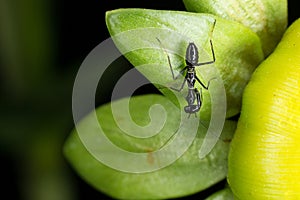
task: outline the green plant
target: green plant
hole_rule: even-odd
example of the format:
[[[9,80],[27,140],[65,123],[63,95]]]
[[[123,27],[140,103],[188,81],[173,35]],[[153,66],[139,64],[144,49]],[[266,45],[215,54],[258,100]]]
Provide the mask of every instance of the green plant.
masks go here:
[[[205,134],[209,129],[198,120],[205,120],[207,124],[212,123],[212,129],[219,125],[210,120],[212,116],[212,107],[218,110],[224,110],[224,119],[237,115],[240,111],[243,90],[255,69],[264,60],[264,53],[268,54],[276,45],[286,26],[286,1],[278,1],[274,5],[262,0],[262,4],[254,5],[263,9],[267,21],[272,23],[262,23],[253,18],[249,21],[261,26],[263,34],[257,34],[242,24],[232,20],[224,19],[216,12],[212,14],[142,9],[120,9],[107,12],[106,17],[107,27],[117,47],[134,66],[163,93],[165,97],[156,95],[145,95],[137,97],[127,98],[101,106],[94,112],[90,114],[77,125],[81,131],[74,130],[65,145],[64,151],[66,156],[82,177],[96,188],[115,198],[130,199],[161,199],[179,197],[195,193],[205,189],[225,178],[227,173],[227,152],[229,144],[235,129],[235,122],[226,120],[221,136],[212,151],[204,157],[199,156],[199,150],[205,142]],[[209,92],[204,92],[204,99],[199,118],[183,120],[182,113],[186,100],[169,89],[174,84],[164,49],[171,50],[176,53],[170,55],[172,64],[179,70],[184,67],[184,52],[189,40],[195,42],[200,50],[200,59],[209,60],[209,47],[208,43],[210,36],[213,40],[216,56],[216,63],[212,66],[201,69],[197,68],[197,72],[203,82],[207,82],[210,77],[218,77],[221,81],[227,97],[223,99],[222,90],[212,83]],[[182,141],[188,141],[193,135],[194,126],[199,123],[199,128],[189,148],[175,161],[155,170],[131,172],[129,164],[121,158],[113,160],[124,164],[124,168],[129,169],[123,171],[101,161],[101,142],[107,137],[115,145],[127,151],[145,155],[146,166],[150,166],[168,160],[170,156],[179,152],[175,149],[159,156],[154,152],[173,142],[173,137],[183,129]],[[125,135],[135,131],[135,124],[142,126],[149,125],[155,129],[161,125],[159,118],[167,121],[157,135],[144,139]],[[221,6],[215,9],[209,2],[202,6],[221,12],[229,12],[230,8]],[[188,9],[201,7],[199,2],[184,1]],[[104,149],[112,159],[118,156],[113,148]],[[237,7],[245,7],[253,5],[243,1],[238,1]],[[279,20],[273,6],[279,6],[282,15]],[[235,14],[243,19],[249,17],[240,11]],[[154,104],[163,105],[165,111],[150,106]],[[128,133],[119,127],[120,123],[127,127]],[[214,31],[211,31],[213,20],[217,22]],[[214,101],[213,94],[220,97],[221,101]],[[138,134],[142,135],[150,130],[142,129]],[[265,40],[273,35],[275,30],[276,34],[275,39]],[[164,48],[157,42],[157,38],[162,41]],[[124,115],[129,108],[131,116]],[[105,136],[97,139],[98,133]],[[270,25],[272,31],[265,31]],[[102,128],[99,133],[98,122]],[[281,28],[274,29],[279,23]],[[112,108],[119,111],[113,113]],[[158,119],[157,126],[153,122]],[[181,127],[181,120],[185,121]],[[91,148],[87,150],[87,143]],[[195,86],[200,89],[200,84]],[[225,195],[220,191],[220,196]],[[230,193],[227,189],[225,194]],[[186,92],[185,88],[182,93]]]
[[[253,75],[244,92],[242,112],[235,135],[231,145],[231,150],[229,156],[229,165],[228,180],[238,199],[298,199],[300,194],[299,174],[300,166],[300,155],[299,146],[300,142],[299,131],[299,122],[300,110],[299,106],[300,86],[299,82],[300,64],[299,56],[295,55],[294,52],[299,52],[300,48],[300,20],[298,19],[289,27],[275,50],[258,68]]]

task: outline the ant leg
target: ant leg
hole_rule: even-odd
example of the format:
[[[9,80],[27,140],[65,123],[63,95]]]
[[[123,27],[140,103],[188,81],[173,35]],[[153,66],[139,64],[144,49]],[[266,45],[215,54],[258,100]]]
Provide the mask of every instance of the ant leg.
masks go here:
[[[212,42],[212,41],[211,37],[212,39],[212,34],[214,30],[216,22],[216,20],[215,18],[212,29],[210,36],[210,41],[211,51],[213,59],[212,61],[205,62],[196,64],[195,66],[198,66],[210,64],[214,63],[216,59],[215,56],[214,50]]]
[[[212,42],[210,39],[211,51],[213,59],[212,61],[205,62],[196,64],[195,66],[199,66],[203,65],[212,64],[214,63],[216,59],[215,60],[215,55]]]
[[[188,67],[189,66],[187,66],[183,68],[176,77],[173,77],[174,81],[175,80],[179,78],[179,76],[183,76],[183,74],[186,70]],[[171,66],[171,65],[170,64],[170,66]]]
[[[200,88],[200,103],[201,101],[200,106],[202,104],[203,100],[202,92],[202,88]]]
[[[200,88],[200,92],[196,89],[198,88],[195,88],[195,92],[197,100],[197,107],[200,109],[202,102],[203,98],[202,100],[202,88]]]
[[[212,25],[212,30],[210,32],[210,38],[212,38],[212,36],[216,23],[216,19],[214,19],[213,26]]]
[[[170,58],[166,50],[163,46],[161,40],[160,42],[159,38],[156,37],[156,38],[160,44],[162,48],[167,56],[167,58],[170,69],[172,76],[172,77],[174,80],[178,79],[178,77],[183,75],[183,74],[187,68],[187,66],[181,70],[177,76],[175,76],[171,62]]]
[[[185,77],[184,80],[180,88],[179,89],[171,87],[170,86],[171,89],[176,91],[179,92],[182,90],[187,80],[186,79]]]
[[[213,79],[216,79],[216,77],[213,78],[209,80],[207,86],[204,85],[196,75],[195,77],[196,79],[204,89],[208,90],[210,83]]]

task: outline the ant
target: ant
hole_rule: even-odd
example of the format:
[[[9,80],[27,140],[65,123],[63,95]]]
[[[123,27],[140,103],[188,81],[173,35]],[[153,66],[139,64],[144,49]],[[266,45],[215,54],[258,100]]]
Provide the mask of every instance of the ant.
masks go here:
[[[168,54],[164,48],[163,48],[165,52],[167,55],[168,63],[172,74],[173,80],[176,80],[179,76],[183,76],[184,72],[185,74],[184,81],[179,89],[171,87],[171,89],[172,89],[178,92],[182,91],[183,87],[184,87],[185,83],[187,83],[188,89],[188,93],[186,97],[186,102],[187,100],[188,105],[184,107],[185,112],[189,114],[188,118],[194,112],[196,117],[196,113],[200,110],[203,99],[202,98],[202,88],[200,88],[200,93],[198,90],[195,86],[195,82],[198,81],[203,88],[207,90],[208,90],[210,83],[211,80],[216,79],[214,78],[210,79],[207,84],[207,86],[203,83],[201,81],[197,76],[196,74],[195,67],[205,65],[212,64],[216,61],[212,41],[210,36],[210,41],[211,51],[213,59],[212,61],[198,63],[199,55],[197,46],[192,42],[190,42],[188,46],[187,45],[185,60],[186,66],[181,70],[177,76],[174,75],[173,67],[172,67],[169,55]],[[214,21],[211,33],[211,35],[213,31],[216,23],[216,19]],[[157,38],[156,38],[160,44],[162,47],[162,45],[161,41]],[[197,104],[194,104],[196,99],[197,99]]]

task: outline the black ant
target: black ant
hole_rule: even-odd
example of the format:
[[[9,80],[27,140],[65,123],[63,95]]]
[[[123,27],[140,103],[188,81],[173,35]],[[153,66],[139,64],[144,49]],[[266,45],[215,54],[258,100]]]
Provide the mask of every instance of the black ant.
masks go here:
[[[184,80],[180,88],[178,89],[170,87],[172,89],[179,92],[183,89],[185,83],[187,83],[188,89],[188,93],[186,97],[186,102],[187,100],[188,105],[184,107],[185,113],[189,113],[189,117],[194,112],[196,116],[196,113],[200,110],[203,99],[202,98],[202,88],[200,88],[200,93],[196,87],[195,89],[195,82],[198,81],[203,88],[207,90],[208,90],[210,83],[211,80],[216,79],[214,78],[210,79],[207,84],[207,86],[206,87],[197,76],[196,74],[195,67],[203,65],[212,64],[215,62],[215,55],[213,47],[212,41],[210,38],[210,43],[213,60],[208,62],[198,63],[198,58],[199,58],[197,46],[193,42],[189,43],[188,48],[187,46],[185,60],[186,66],[181,70],[177,76],[174,75],[173,67],[172,67],[169,55],[168,54],[164,48],[164,50],[167,55],[167,57],[170,68],[172,74],[173,80],[176,80],[179,76],[183,76],[183,75],[185,71],[185,75]],[[216,22],[216,20],[214,20],[213,27],[211,33],[213,32]],[[161,41],[157,38],[156,38],[161,45],[162,45]],[[194,104],[196,99],[197,99],[197,104]]]

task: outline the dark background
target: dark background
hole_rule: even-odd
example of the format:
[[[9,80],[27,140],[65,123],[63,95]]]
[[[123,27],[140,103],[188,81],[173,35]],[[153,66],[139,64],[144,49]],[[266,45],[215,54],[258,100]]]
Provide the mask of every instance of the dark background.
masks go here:
[[[65,160],[62,154],[62,147],[63,143],[73,127],[71,108],[72,85],[77,71],[81,63],[90,51],[109,36],[105,23],[105,11],[120,8],[142,8],[172,10],[186,10],[181,0],[151,0],[135,1],[113,0],[95,0],[77,1],[65,0],[61,1],[11,0],[3,0],[0,4],[0,43],[1,56],[0,81],[0,137],[1,179],[2,185],[1,196],[11,199],[34,200],[75,200],[109,198],[92,188],[82,180]],[[113,72],[104,93],[109,95],[115,81],[127,70],[132,67],[125,59],[120,58],[123,68]],[[289,24],[299,17],[296,1],[289,1]],[[213,188],[194,196],[201,200],[212,191],[224,186],[225,180]],[[156,91],[150,86],[143,89],[142,92],[154,92]],[[97,102],[99,105],[110,100],[105,98],[99,98]]]

